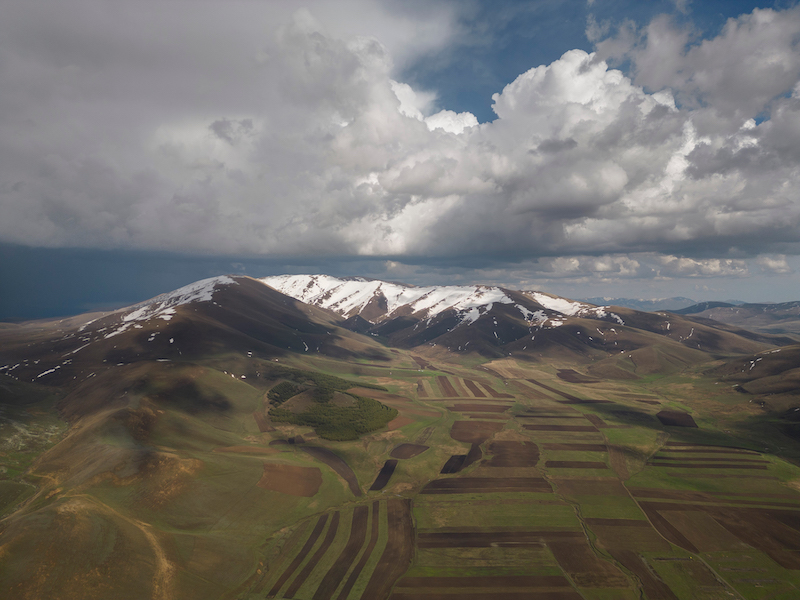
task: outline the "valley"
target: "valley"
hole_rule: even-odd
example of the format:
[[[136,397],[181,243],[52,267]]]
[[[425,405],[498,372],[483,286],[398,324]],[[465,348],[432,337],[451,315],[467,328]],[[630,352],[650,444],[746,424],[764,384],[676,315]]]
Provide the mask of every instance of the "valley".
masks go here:
[[[17,598],[254,598],[438,600],[449,599],[789,599],[800,595],[800,422],[799,341],[681,315],[590,305],[542,294],[490,288],[422,290],[367,280],[293,280],[293,290],[243,276],[207,280],[123,311],[25,323],[0,329],[0,425],[3,436],[0,489],[0,595]]]

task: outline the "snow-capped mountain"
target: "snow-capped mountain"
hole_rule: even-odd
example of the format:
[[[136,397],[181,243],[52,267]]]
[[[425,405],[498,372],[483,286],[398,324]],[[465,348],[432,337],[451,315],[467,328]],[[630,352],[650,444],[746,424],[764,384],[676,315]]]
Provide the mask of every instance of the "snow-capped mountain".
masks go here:
[[[338,278],[325,275],[283,275],[264,278],[259,280],[285,294],[307,303],[334,311],[345,317],[359,316],[373,324],[395,317],[408,316],[430,320],[446,312],[455,313],[459,325],[469,325],[485,314],[489,313],[495,304],[512,306],[525,321],[539,323],[551,322],[554,326],[566,316],[578,316],[592,318],[602,318],[610,316],[603,308],[534,291],[517,292],[503,288],[479,285],[469,286],[439,286],[421,287],[361,278]],[[615,315],[611,318],[622,323]]]

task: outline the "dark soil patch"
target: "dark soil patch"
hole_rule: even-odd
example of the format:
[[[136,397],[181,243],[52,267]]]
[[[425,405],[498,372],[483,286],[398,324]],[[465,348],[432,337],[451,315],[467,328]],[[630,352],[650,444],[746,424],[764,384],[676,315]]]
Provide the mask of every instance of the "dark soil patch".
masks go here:
[[[650,529],[651,527],[648,521],[644,520],[625,519],[615,518],[584,518],[583,521],[590,526],[619,527],[638,527]]]
[[[570,383],[587,384],[600,383],[600,380],[591,378],[577,372],[571,369],[558,369],[557,376],[561,379]]]
[[[424,359],[420,357],[416,356],[412,356],[412,359],[417,363],[420,368],[425,369],[434,369],[434,367]]]
[[[396,446],[390,453],[391,458],[403,459],[408,459],[419,455],[429,449],[429,446],[419,444],[406,443]]]
[[[447,376],[437,376],[437,381],[440,388],[444,396],[453,397],[458,397],[460,396],[453,386],[449,380]]]
[[[503,441],[493,441],[488,446],[488,451],[492,456],[490,460],[485,464],[489,467],[535,467],[539,459],[539,450],[536,444],[529,442]]]
[[[785,569],[796,570],[800,569],[800,536],[795,528],[786,525],[782,520],[787,519],[784,513],[790,511],[765,511],[757,509],[736,509],[724,507],[708,507],[707,510],[714,519],[743,542],[767,554],[772,560]],[[797,513],[793,513],[796,518]]]
[[[659,532],[662,536],[670,542],[690,552],[697,553],[698,549],[679,529],[674,526],[661,514],[660,510],[703,510],[703,508],[691,505],[673,505],[661,503],[643,502],[640,501],[639,504],[651,523]]]
[[[505,399],[514,398],[514,396],[510,394],[496,391],[492,386],[485,382],[481,381],[480,383],[483,388],[489,393],[492,398],[499,399]]]
[[[380,504],[378,500],[372,503],[371,528],[370,539],[364,552],[358,562],[353,569],[337,597],[337,600],[346,600],[375,548],[377,544],[379,535],[379,514]]]
[[[439,474],[453,474],[457,473],[462,470],[464,463],[466,459],[467,455],[451,455],[448,459],[442,468]]]
[[[597,428],[593,426],[563,425],[539,424],[524,424],[523,428],[527,430],[538,431],[565,432],[598,432]]]
[[[667,410],[661,410],[656,416],[662,424],[666,426],[685,427],[697,427],[697,425],[693,418],[690,414],[679,411]]]
[[[582,532],[566,531],[465,531],[461,532],[434,532],[418,534],[418,548],[481,548],[497,546],[504,547],[539,546],[560,541],[582,541],[586,539]]]
[[[607,469],[608,467],[605,463],[593,461],[546,461],[545,466],[548,468],[561,468],[592,469]]]
[[[769,464],[769,461],[755,459],[739,458],[715,457],[710,457],[662,456],[657,455],[653,457],[653,461],[661,461],[665,462],[670,461],[679,461],[688,463],[697,462],[716,463],[720,462],[724,463],[728,462],[741,463],[746,463]]]
[[[450,479],[441,479],[432,481],[425,486],[421,493],[426,494],[453,494],[476,493],[517,492],[543,492],[548,493],[552,491],[550,485],[542,478],[496,478],[462,477]]]
[[[602,399],[577,399],[573,400],[569,400],[557,401],[563,404],[574,405],[599,404],[607,404],[612,403],[611,401]]]
[[[486,587],[493,588],[516,587],[532,588],[551,587],[570,587],[570,583],[565,577],[558,575],[550,576],[483,576],[461,577],[406,577],[398,582],[397,588],[469,588]]]
[[[314,496],[318,491],[322,483],[322,476],[318,467],[304,467],[274,463],[264,463],[264,471],[257,485],[262,488],[295,496],[306,497]]]
[[[229,447],[225,447],[215,448],[213,452],[230,453],[253,454],[258,455],[268,455],[280,452],[278,449],[253,446],[231,446]]]
[[[589,451],[606,452],[607,448],[605,444],[579,443],[544,443],[541,447],[545,450],[572,451]]]
[[[760,456],[760,454],[754,451],[733,449],[722,447],[705,447],[703,448],[663,448],[658,452],[663,453],[679,453],[684,454],[688,453],[693,454],[732,454],[741,455]]]
[[[606,428],[610,427],[603,419],[596,415],[588,414],[584,417],[595,426],[599,428]]]
[[[694,463],[648,462],[647,464],[651,466],[658,467],[678,468],[687,469],[693,469],[697,468],[706,469],[735,469],[758,470],[767,470],[768,466],[764,465],[738,464],[702,464]]]
[[[471,403],[469,404],[457,404],[451,407],[448,407],[448,410],[460,412],[477,412],[500,413],[507,411],[512,405],[473,404],[475,403]]]
[[[355,559],[365,540],[368,517],[368,508],[365,504],[354,508],[350,534],[346,545],[337,559],[328,571],[313,596],[313,600],[330,600]]]
[[[385,549],[361,597],[378,600],[388,597],[395,583],[408,569],[412,561],[414,548],[414,532],[411,511],[411,500],[404,498],[392,498],[387,501],[387,520],[388,538]]]
[[[635,401],[643,404],[650,405],[659,405],[662,403],[661,402],[653,400],[635,399]]]
[[[640,556],[631,550],[619,549],[612,549],[609,554],[638,578],[647,597],[653,600],[679,600],[668,586],[655,575]]]
[[[500,600],[531,600],[534,596],[537,600],[582,600],[582,596],[573,589],[553,591],[545,591],[537,590],[533,597],[529,591],[523,592],[504,592],[494,589],[485,591],[470,593],[457,592],[457,594],[447,593],[409,592],[397,591],[392,594],[389,600],[484,600],[488,598]]]
[[[384,488],[388,483],[399,461],[395,459],[390,459],[385,462],[375,481],[370,488],[370,491],[378,491]]]
[[[270,432],[276,430],[270,424],[270,423],[263,411],[257,409],[252,415],[257,424],[260,432]]]
[[[282,439],[276,439],[278,440],[273,440],[269,442],[269,446],[284,446],[289,445],[289,441]]]
[[[330,467],[347,482],[352,493],[357,497],[361,496],[362,492],[355,474],[346,462],[336,454],[327,448],[308,446],[303,446],[302,450],[308,453]]]
[[[332,514],[331,522],[325,537],[317,550],[308,562],[298,574],[294,580],[287,589],[284,595],[289,598],[293,597],[308,578],[313,570],[318,566],[333,542],[337,533],[340,516],[339,511]]]
[[[530,378],[526,380],[531,383],[558,395],[570,401],[578,403],[582,402],[582,400],[568,393],[561,391],[550,386],[542,383],[534,379]]]
[[[548,548],[553,554],[560,567],[572,577],[580,587],[609,588],[628,587],[627,580],[621,571],[613,564],[599,558],[592,550],[585,537],[576,540],[551,542],[547,544]]]
[[[464,379],[464,382],[470,393],[472,393],[474,397],[479,398],[485,398],[486,396],[484,392],[479,388],[474,381],[468,379]]]
[[[322,514],[319,518],[308,539],[297,555],[284,571],[273,586],[268,595],[273,597],[277,595],[280,590],[308,555],[321,534],[328,519],[328,514]]]
[[[507,415],[496,415],[484,413],[462,413],[462,416],[465,416],[471,419],[486,419],[507,421],[511,418]]]
[[[428,396],[427,392],[425,391],[424,386],[421,380],[420,379],[417,383],[417,394],[419,398],[427,398]]]
[[[501,431],[504,425],[501,423],[481,421],[455,421],[450,431],[451,438],[457,441],[473,444],[482,444],[495,433]]]

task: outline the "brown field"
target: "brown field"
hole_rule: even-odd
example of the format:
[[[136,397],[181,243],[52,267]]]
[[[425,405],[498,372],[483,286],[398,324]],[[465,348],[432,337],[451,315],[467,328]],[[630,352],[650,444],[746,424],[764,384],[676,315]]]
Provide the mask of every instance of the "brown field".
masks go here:
[[[412,359],[418,364],[420,368],[425,369],[429,368],[433,369],[433,366],[424,359],[420,357],[416,356],[412,356]]]
[[[515,415],[518,418],[545,419],[582,419],[585,418],[581,415],[571,415],[563,414],[559,415],[533,414],[524,413]]]
[[[346,462],[336,454],[327,448],[308,446],[303,446],[302,450],[310,454],[333,469],[336,473],[346,481],[352,493],[357,497],[361,496],[362,492],[355,474]]]
[[[572,541],[572,545],[580,541],[586,541],[583,532],[573,531],[545,531],[485,531],[431,532],[418,534],[418,548],[468,548],[537,546],[566,541]]]
[[[378,491],[384,488],[388,483],[399,461],[395,459],[386,460],[383,466],[371,487],[370,486],[369,491]]]
[[[254,412],[253,411],[252,415],[257,424],[260,432],[270,432],[275,430],[271,425],[263,410],[258,410]]]
[[[417,396],[420,398],[427,398],[428,396],[427,392],[425,390],[422,380],[418,380],[417,383]]]
[[[697,426],[693,418],[690,414],[681,411],[663,410],[655,415],[664,426],[687,427],[692,427],[696,428]]]
[[[346,600],[370,557],[378,541],[379,533],[379,526],[380,502],[376,501],[372,503],[371,528],[370,539],[362,555],[350,574],[336,600]]]
[[[457,404],[447,408],[449,410],[459,412],[480,412],[499,413],[507,411],[512,405],[492,404],[483,404],[471,403],[469,404]]]
[[[450,431],[451,438],[457,441],[473,444],[482,444],[495,433],[503,429],[503,423],[480,421],[455,421]]]
[[[429,446],[419,444],[406,443],[396,446],[390,453],[391,458],[403,459],[408,459],[419,455],[429,449]]]
[[[406,592],[399,591],[392,594],[389,600],[485,600],[489,598],[501,600],[530,600],[534,597],[538,600],[582,600],[582,596],[572,589],[561,591],[536,591],[533,597],[530,592],[508,592],[492,590],[470,593],[459,592],[458,594],[446,593]]]
[[[598,415],[588,414],[584,417],[595,426],[599,428],[606,428],[611,427],[604,421]]]
[[[486,396],[484,392],[479,388],[474,381],[467,379],[463,379],[464,383],[472,395],[477,398],[485,398]]]
[[[507,421],[510,419],[510,415],[501,415],[482,413],[462,413],[462,415],[471,419],[486,419]]]
[[[480,381],[480,385],[489,393],[492,398],[499,399],[505,399],[514,398],[514,396],[510,394],[496,391],[490,384],[484,381]]]
[[[322,514],[319,518],[312,532],[306,542],[297,555],[283,572],[267,595],[274,597],[293,574],[310,552],[321,534],[328,519],[328,514]]]
[[[597,428],[593,426],[566,425],[534,424],[524,424],[523,428],[528,430],[537,431],[566,432],[598,432]]]
[[[769,461],[761,460],[740,458],[698,457],[686,457],[682,456],[678,457],[668,456],[664,457],[656,455],[652,460],[665,461],[698,462],[704,462],[713,463],[721,462],[750,463],[769,464]]]
[[[441,470],[439,474],[453,474],[457,473],[463,469],[464,463],[468,455],[463,455],[453,455],[448,458]]]
[[[513,381],[512,384],[524,395],[528,398],[538,400],[545,400],[552,401],[552,398],[538,389],[521,381]]]
[[[539,459],[539,450],[535,443],[529,442],[507,441],[493,441],[488,446],[488,453],[492,455],[491,459],[486,463],[486,467],[535,467]]]
[[[606,452],[608,447],[604,444],[580,443],[545,443],[541,445],[544,450],[580,451],[591,451]]]
[[[778,478],[774,476],[745,474],[722,474],[700,473],[682,473],[673,476],[684,479],[691,478],[723,479],[728,478],[732,478],[744,480],[753,480],[753,479],[778,481]]]
[[[426,485],[420,493],[425,494],[453,494],[497,492],[552,492],[551,487],[543,478],[535,477],[486,478],[478,477],[462,477],[458,478],[433,480]]]
[[[627,588],[629,585],[623,573],[613,564],[599,558],[592,550],[586,538],[583,536],[570,540],[550,542],[547,545],[561,568],[570,575],[579,587],[596,588]]]
[[[341,514],[337,511],[332,514],[331,522],[325,537],[319,547],[311,558],[291,583],[283,595],[289,598],[294,597],[302,585],[308,578],[312,572],[319,564],[335,539]]]
[[[608,467],[605,463],[594,461],[546,461],[545,466],[548,468],[561,468],[592,469],[607,469]]]
[[[651,600],[679,600],[672,591],[664,582],[657,578],[644,561],[634,551],[623,549],[614,549],[609,551],[615,559],[638,578],[647,597]]]
[[[662,403],[661,402],[654,400],[636,399],[635,401],[643,404],[652,405],[659,405]]]
[[[437,376],[437,382],[442,392],[443,396],[450,397],[458,397],[460,396],[451,383],[447,376]]]
[[[368,507],[364,505],[354,507],[350,534],[346,545],[337,559],[327,572],[313,596],[313,600],[330,600],[355,559],[365,540],[368,517]]]
[[[754,451],[734,449],[719,446],[717,447],[708,447],[695,449],[681,448],[662,448],[659,453],[702,454],[732,454],[741,455],[760,456],[760,454]]]
[[[569,581],[562,576],[558,575],[544,576],[482,576],[460,577],[405,577],[397,583],[397,588],[471,588],[484,587],[493,588],[516,587],[534,588],[549,587],[570,587]]]
[[[408,569],[413,558],[414,544],[414,531],[411,510],[411,500],[404,498],[389,498],[387,502],[387,518],[388,538],[385,549],[361,597],[377,600],[382,600],[388,597],[394,584]]]
[[[717,464],[680,463],[662,462],[651,462],[653,461],[647,463],[648,465],[656,467],[665,467],[672,468],[693,469],[697,468],[708,469],[736,469],[759,470],[765,470],[769,467],[765,465],[739,464]]]
[[[391,421],[387,424],[387,428],[389,431],[393,431],[415,422],[411,417],[405,416],[400,415]]]
[[[672,505],[663,503],[643,502],[639,501],[639,505],[653,525],[666,540],[690,552],[698,552],[697,548],[679,529],[674,526],[665,518],[661,514],[661,510],[698,510],[703,511],[702,507],[691,505]]]
[[[545,389],[562,397],[569,401],[577,403],[583,402],[584,401],[568,393],[561,391],[550,386],[542,383],[534,379],[528,378],[527,381]]]
[[[572,369],[558,369],[557,376],[561,379],[570,383],[585,384],[600,383],[600,380],[591,378],[581,374]]]
[[[570,496],[627,496],[627,490],[618,479],[604,478],[602,479],[552,479],[556,486],[558,493]]]
[[[228,447],[220,447],[213,450],[214,452],[231,453],[253,454],[260,455],[268,455],[281,452],[274,448],[251,446],[230,446]]]
[[[318,491],[322,483],[322,476],[318,467],[303,467],[269,462],[264,464],[264,471],[257,485],[262,488],[295,496],[308,497],[314,496]]]
[[[702,552],[725,551],[731,551],[737,549],[745,550],[747,547],[735,536],[721,525],[708,513],[699,511],[682,511],[678,505],[674,511],[660,511],[661,515],[696,547]]]
[[[616,548],[650,552],[669,552],[671,548],[669,544],[652,526],[647,520],[616,519],[585,519],[586,523],[605,548]]]
[[[717,522],[743,542],[765,553],[776,563],[785,569],[796,570],[800,569],[800,536],[795,528],[788,525],[783,521],[789,520],[785,513],[791,511],[768,511],[756,509],[717,507],[707,507],[706,509]],[[798,517],[796,512],[793,517]]]
[[[464,397],[469,397],[470,394],[462,382],[460,378],[454,376],[451,382],[458,395]]]

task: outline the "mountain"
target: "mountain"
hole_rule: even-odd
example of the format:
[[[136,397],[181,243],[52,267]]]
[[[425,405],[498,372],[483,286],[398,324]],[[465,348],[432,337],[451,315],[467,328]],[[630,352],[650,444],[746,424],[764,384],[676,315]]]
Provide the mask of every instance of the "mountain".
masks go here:
[[[604,359],[608,356],[663,345],[673,361],[687,364],[696,360],[690,349],[724,354],[755,352],[772,343],[791,343],[724,326],[714,326],[674,315],[668,316],[628,309],[597,306],[536,291],[520,291],[488,286],[442,286],[420,287],[360,278],[337,278],[324,275],[283,275],[259,280],[283,293],[309,304],[334,311],[345,319],[341,325],[386,341],[391,346],[406,348],[429,347],[444,353],[478,354],[485,357],[520,356],[533,361],[556,358],[584,362]]]
[[[736,305],[719,302],[707,302],[698,304],[672,312],[679,314],[708,319],[768,334],[790,334],[800,339],[800,301],[783,303],[768,304],[756,303],[744,303]]]
[[[582,299],[583,301],[597,305],[605,305],[626,307],[641,311],[653,312],[658,311],[674,311],[690,306],[695,305],[696,301],[683,297],[675,297],[656,299],[639,299],[607,297],[592,297]]]
[[[0,598],[248,600],[267,598],[379,600],[444,597],[671,597],[696,588],[713,598],[754,589],[726,566],[729,554],[770,571],[757,592],[786,597],[784,585],[800,589],[800,565],[793,540],[800,517],[800,399],[797,345],[787,338],[760,334],[708,319],[587,304],[538,292],[483,286],[418,287],[366,279],[317,276],[266,278],[229,276],[207,279],[118,311],[0,326]],[[687,555],[703,559],[684,569]]]

